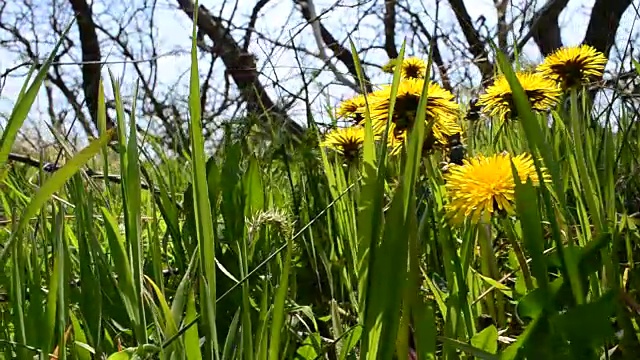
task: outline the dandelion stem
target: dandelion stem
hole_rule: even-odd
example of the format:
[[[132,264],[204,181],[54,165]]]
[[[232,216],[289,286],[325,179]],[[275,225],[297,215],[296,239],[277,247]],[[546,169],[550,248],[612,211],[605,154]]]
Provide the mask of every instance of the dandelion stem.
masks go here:
[[[479,224],[478,241],[480,248],[481,264],[481,268],[483,275],[495,280],[499,280],[499,273],[497,259],[493,247],[492,231],[490,222],[482,222]],[[491,316],[499,326],[502,326],[506,323],[503,304],[504,302],[503,294],[497,291],[494,295],[487,297],[487,308]]]
[[[523,275],[524,280],[528,291],[532,291],[535,287],[533,281],[532,276],[525,257],[524,252],[522,248],[516,238],[516,235],[514,231],[513,225],[508,218],[504,218],[502,222],[507,235],[508,240],[516,257]]]

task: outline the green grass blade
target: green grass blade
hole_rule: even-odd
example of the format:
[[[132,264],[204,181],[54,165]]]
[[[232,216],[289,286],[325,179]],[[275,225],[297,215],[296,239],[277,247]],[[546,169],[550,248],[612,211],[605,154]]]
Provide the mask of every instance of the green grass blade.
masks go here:
[[[188,267],[175,292],[171,306],[171,310],[174,323],[179,324],[181,323],[186,304],[191,293],[191,285],[194,280],[194,274],[197,267],[199,257],[197,252],[194,253]]]
[[[381,255],[373,257],[369,271],[369,287],[367,291],[367,304],[363,332],[363,348],[362,355],[364,359],[391,359],[395,351],[397,333],[400,321],[400,312],[407,271],[408,232],[406,231],[403,214],[404,210],[402,188],[400,187],[394,195],[393,201],[388,212],[382,241],[376,250]]]
[[[358,241],[358,257],[357,264],[358,268],[359,308],[359,318],[364,324],[366,316],[368,299],[373,299],[367,294],[371,279],[368,273],[370,269],[381,234],[383,213],[384,206],[383,201],[386,174],[385,153],[380,154],[377,164],[371,159],[365,158],[362,182],[362,188],[359,198],[359,209],[357,223]],[[395,99],[400,79],[400,67],[396,67],[391,88],[389,112],[392,113],[395,105]],[[366,350],[370,328],[363,329],[363,342]],[[405,49],[405,43],[403,43],[398,59],[402,61]],[[387,142],[383,142],[383,150]],[[352,48],[356,47],[352,43]]]
[[[24,240],[20,236],[26,227],[31,218],[35,216],[46,202],[53,196],[56,191],[60,190],[69,179],[83,166],[100,151],[100,150],[109,140],[111,136],[110,132],[91,143],[72,158],[61,168],[54,173],[38,190],[23,213],[14,232],[0,254],[0,266],[4,266],[8,253],[13,246],[17,246]]]
[[[186,357],[189,360],[201,360],[202,358],[200,348],[198,330],[197,326],[193,326],[185,332],[184,338]],[[184,322],[189,323],[195,320],[197,315],[197,311],[196,307],[195,298],[193,291],[189,291],[187,301],[186,312]]]
[[[286,317],[285,303],[288,292],[290,271],[291,271],[292,251],[293,247],[291,243],[292,241],[290,237],[286,240],[290,243],[287,247],[285,257],[280,279],[276,293],[275,300],[272,309],[272,314],[271,333],[269,345],[269,359],[280,359],[280,339],[283,331],[285,315]]]
[[[501,358],[497,355],[495,355],[466,343],[458,340],[444,337],[439,337],[439,340],[452,346],[472,356],[477,359],[488,360],[498,360]]]
[[[106,102],[104,92],[104,85],[102,79],[101,79],[99,87],[97,110],[98,135],[103,136],[107,131],[107,123]],[[102,149],[103,173],[105,176],[105,192],[109,194],[108,178],[109,172],[109,165],[108,148],[106,144]]]
[[[13,325],[14,323],[13,335],[14,341],[18,344],[27,345],[28,343],[25,314],[25,299],[23,287],[23,282],[22,271],[23,267],[22,256],[22,249],[18,248],[14,248],[12,252],[12,263],[11,270],[12,270],[10,282],[11,286],[10,290],[13,294],[12,308],[13,312]],[[19,356],[25,358],[29,356],[26,348],[20,346],[15,350]]]
[[[532,183],[529,178],[525,183],[521,182],[517,170],[512,163],[512,168],[515,185],[515,189],[516,211],[521,223],[523,238],[524,243],[532,260],[531,265],[533,275],[537,281],[537,285],[546,293],[549,282],[546,261],[543,254],[544,248],[543,235],[537,197]]]
[[[579,274],[578,264],[572,256],[565,253],[557,218],[559,214],[562,219],[568,219],[565,197],[559,164],[552,151],[550,146],[545,140],[540,124],[536,115],[532,110],[531,105],[525,93],[505,55],[499,49],[496,54],[498,63],[510,86],[513,94],[513,100],[515,104],[520,118],[519,122],[523,127],[527,141],[532,150],[537,150],[542,156],[545,166],[549,171],[557,205],[551,205],[546,187],[542,189],[549,220],[551,221],[554,240],[563,265],[561,269],[570,283],[575,297],[578,303],[582,302],[583,292]],[[533,153],[533,160],[539,177],[541,178],[540,170],[542,167],[535,153]],[[574,242],[568,242],[568,247],[572,246]]]
[[[56,56],[59,49],[74,22],[70,22],[62,32],[60,37],[46,61],[40,67],[36,76],[33,82],[25,93],[18,98],[17,102],[12,111],[7,124],[0,140],[0,180],[4,179],[5,173],[4,168],[18,133],[28,115],[42,84],[46,77],[50,67]],[[35,69],[38,65],[34,65]]]
[[[165,337],[170,337],[177,333],[178,327],[174,319],[174,315],[166,300],[165,296],[157,284],[155,284],[149,276],[145,276],[146,281],[150,285],[154,292],[158,301],[163,315],[162,320],[164,321],[163,328],[163,332]],[[173,348],[169,351],[175,351],[176,354],[182,354],[182,347],[180,341],[172,343]]]
[[[231,322],[231,324],[228,330],[227,337],[224,344],[223,349],[221,360],[228,360],[233,359],[232,355],[234,355],[234,349],[236,353],[243,348],[236,346],[236,338],[239,329],[241,309],[238,308]],[[237,354],[235,358],[238,358]]]
[[[119,81],[114,77],[113,73],[109,71],[114,97],[115,104],[120,162],[120,171],[122,175],[121,186],[123,205],[126,247],[129,270],[135,295],[128,295],[134,303],[130,304],[136,315],[131,318],[137,344],[141,345],[147,343],[146,324],[142,291],[142,278],[141,269],[142,265],[141,254],[141,239],[140,208],[141,204],[140,191],[140,175],[135,120],[133,112],[129,120],[129,136],[127,140],[126,132],[127,127]],[[135,111],[135,101],[132,107]]]
[[[68,310],[67,297],[67,289],[69,283],[67,265],[67,252],[68,246],[66,239],[64,217],[64,206],[58,209],[56,225],[57,229],[55,258],[53,271],[59,275],[56,277],[58,282],[57,287],[58,289],[55,300],[57,304],[56,319],[55,327],[57,328],[58,336],[56,347],[58,354],[58,359],[65,360],[67,357],[66,335],[67,327],[67,314]]]
[[[137,132],[135,118],[137,91],[137,85],[133,97],[133,102],[131,106],[131,113],[128,126],[129,130],[129,135],[127,140],[126,151],[123,155],[127,155],[126,168],[123,168],[123,184],[125,184],[125,214],[127,218],[125,230],[127,240],[131,253],[131,260],[133,271],[133,278],[138,300],[137,307],[140,323],[139,325],[140,329],[146,329],[146,324],[143,295],[143,270],[144,256],[142,242],[141,207],[141,196],[142,190],[141,185],[139,155],[137,141]],[[116,97],[116,102],[121,101]],[[146,343],[146,337],[143,343]]]
[[[78,243],[78,254],[80,259],[79,264],[79,276],[81,285],[80,312],[84,318],[86,329],[86,338],[81,341],[90,345],[98,352],[101,352],[102,323],[103,299],[100,292],[94,290],[102,288],[97,258],[101,250],[97,240],[98,236],[94,223],[93,212],[94,201],[92,192],[86,190],[85,185],[80,174],[76,174],[68,186],[71,200],[75,205],[76,225],[76,236]],[[77,353],[85,353],[80,348]]]
[[[189,127],[191,143],[193,196],[195,209],[196,230],[199,250],[201,257],[201,265],[204,271],[201,279],[205,285],[201,292],[201,307],[203,315],[202,320],[206,330],[205,334],[207,354],[206,358],[219,359],[219,349],[216,326],[216,280],[215,257],[215,239],[213,231],[215,226],[211,213],[206,172],[206,160],[204,150],[204,143],[201,114],[197,38],[198,11],[194,12],[192,35],[190,82],[189,101],[189,112],[190,116]],[[198,1],[193,8],[198,9]]]
[[[113,261],[114,269],[118,277],[118,283],[119,295],[129,318],[135,327],[140,322],[138,318],[139,314],[136,310],[138,301],[131,270],[129,257],[126,250],[125,241],[122,237],[118,224],[115,218],[108,209],[102,207],[102,216],[105,222],[106,236],[108,241],[109,247]]]
[[[86,336],[83,328],[80,321],[72,310],[69,313],[73,331],[74,337],[74,342],[72,352],[72,358],[80,360],[92,360],[92,353],[95,353],[95,349],[93,352],[87,349],[88,345]]]

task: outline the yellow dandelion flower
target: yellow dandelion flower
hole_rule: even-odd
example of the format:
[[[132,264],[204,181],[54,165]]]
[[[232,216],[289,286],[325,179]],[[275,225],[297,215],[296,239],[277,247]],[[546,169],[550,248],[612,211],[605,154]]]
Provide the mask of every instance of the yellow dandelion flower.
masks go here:
[[[363,126],[357,125],[355,126],[335,128],[331,130],[326,134],[324,139],[320,144],[321,147],[329,148],[343,155],[346,159],[350,160],[359,156],[365,139],[365,127]],[[373,129],[374,140],[379,140],[385,129],[381,124],[374,124]]]
[[[441,131],[438,137],[434,134],[438,132],[431,131],[425,135],[423,141],[422,152],[423,156],[428,156],[436,148],[444,150],[445,148],[450,149],[454,146],[460,146],[463,142],[461,133],[457,133],[452,135],[444,135]],[[408,130],[400,131],[395,131],[395,126],[392,124],[390,128],[389,136],[387,142],[387,147],[391,155],[395,155],[399,154],[409,135]],[[384,131],[384,126],[379,133],[381,135]],[[444,140],[440,140],[440,136],[444,138]],[[435,131],[439,130],[437,127]]]
[[[396,136],[390,135],[387,142],[387,147],[389,154],[389,155],[394,156],[399,155],[403,147],[405,139],[404,133],[399,136]]]
[[[389,152],[393,155],[399,153],[403,143],[404,139],[404,135],[402,134],[396,135],[395,127],[395,123],[389,123],[389,130],[387,140],[387,148]],[[384,134],[387,126],[387,121],[375,120],[372,123],[372,129],[374,136],[374,140],[380,140]],[[364,132],[365,126],[364,121],[357,126],[362,128],[364,138]]]
[[[387,124],[387,121],[381,120],[373,120],[372,118],[372,129],[374,134],[379,135],[383,134],[385,132]],[[394,126],[392,122],[389,129],[389,133],[392,133]],[[364,120],[358,125],[364,128],[365,126],[365,122]]]
[[[511,166],[512,159],[520,179],[523,183],[529,177],[536,187],[540,184],[533,161],[530,155],[525,153],[517,156],[512,156],[506,152],[487,157],[480,155],[471,159],[465,159],[462,165],[453,165],[449,167],[449,172],[443,176],[446,182],[445,186],[449,200],[446,206],[448,214],[454,223],[460,223],[469,217],[473,223],[477,223],[481,220],[487,222],[495,211],[503,211],[510,215],[514,213],[514,202],[515,186]],[[549,177],[544,168],[543,170],[544,181],[548,181]]]
[[[446,144],[446,135],[452,135],[462,131],[456,121],[460,107],[453,100],[454,96],[448,91],[442,88],[437,83],[429,82],[428,95],[426,110],[426,122],[436,119],[431,131],[439,144]],[[397,136],[402,133],[412,129],[425,79],[405,79],[400,82],[396,96],[396,101],[392,118],[394,125],[394,131]],[[390,103],[391,85],[386,87],[374,93],[370,104],[371,112],[371,118],[375,121],[387,121]]]
[[[588,45],[582,45],[580,46],[562,48],[546,57],[542,64],[539,65],[537,69],[541,74],[553,80],[562,85],[563,89],[568,89],[583,84],[589,83],[594,78],[602,77],[607,60],[603,53]]]
[[[548,110],[556,105],[562,93],[562,91],[553,80],[547,78],[538,73],[524,72],[518,72],[516,75],[528,98],[534,111],[543,112]],[[490,116],[498,116],[502,121],[517,118],[517,113],[511,89],[505,76],[501,75],[496,79],[492,85],[487,88],[485,94],[480,96],[476,106],[481,106],[483,112]]]
[[[410,57],[404,59],[402,63],[402,78],[409,79],[421,79],[425,78],[427,66],[424,60],[416,57]]]
[[[363,127],[357,126],[353,126],[349,127],[331,129],[326,135],[320,146],[329,148],[343,155],[347,159],[353,159],[359,156],[365,137],[365,132]]]
[[[406,79],[423,79],[426,74],[427,66],[426,62],[422,59],[417,57],[408,57],[403,59],[402,63],[401,74],[401,78]],[[390,59],[389,62],[382,67],[382,71],[389,73],[393,73],[396,65],[398,61],[397,59]]]
[[[366,105],[365,96],[361,94],[354,97],[341,102],[336,113],[337,117],[342,118],[347,118],[353,120],[356,124],[364,119],[364,108]]]
[[[429,151],[433,148],[449,147],[449,137],[462,133],[462,129],[455,119],[447,117],[445,118],[437,118],[431,129],[431,133],[425,138],[425,151]]]

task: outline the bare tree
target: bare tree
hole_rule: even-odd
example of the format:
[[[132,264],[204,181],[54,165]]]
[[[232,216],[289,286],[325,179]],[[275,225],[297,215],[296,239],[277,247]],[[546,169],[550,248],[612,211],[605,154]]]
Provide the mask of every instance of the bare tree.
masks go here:
[[[120,70],[119,77],[130,85],[138,83],[138,116],[140,129],[161,139],[167,146],[180,152],[186,150],[188,114],[187,71],[193,14],[198,11],[197,36],[201,74],[201,102],[207,135],[213,137],[220,123],[226,119],[245,117],[298,136],[305,130],[297,109],[324,102],[324,95],[332,95],[334,104],[345,94],[371,90],[385,79],[379,70],[389,59],[397,57],[402,40],[407,39],[407,54],[425,56],[431,51],[434,68],[431,76],[452,91],[476,88],[494,77],[495,58],[491,43],[511,58],[534,46],[544,56],[562,46],[562,12],[571,11],[569,0],[521,1],[495,0],[484,8],[496,11],[490,22],[487,12],[474,18],[472,7],[479,3],[460,0],[431,0],[428,4],[406,0],[330,0],[293,0],[289,2],[262,0],[237,0],[210,7],[206,0],[195,10],[193,0],[136,0],[124,3],[118,1],[56,0],[34,1],[24,0],[0,4],[0,51],[16,59],[15,63],[0,69],[1,83],[21,80],[28,65],[40,62],[48,53],[68,22],[75,18],[75,29],[63,41],[62,49],[48,75],[48,85],[43,91],[48,104],[41,110],[53,125],[69,127],[77,123],[86,133],[93,134],[97,121],[97,96],[100,78],[105,79],[105,67]],[[581,43],[593,45],[622,67],[627,67],[633,48],[615,45],[624,14],[634,12],[631,0],[598,0],[581,15],[589,23]],[[158,36],[169,27],[177,30],[172,37],[183,39],[173,48],[168,48]],[[125,99],[128,110],[134,100],[129,90]],[[181,63],[182,73],[176,75],[175,64]],[[358,75],[358,61],[362,66],[362,79]],[[629,36],[631,44],[636,44],[635,37]],[[174,74],[166,76],[168,66]],[[349,39],[356,45],[354,54]]]

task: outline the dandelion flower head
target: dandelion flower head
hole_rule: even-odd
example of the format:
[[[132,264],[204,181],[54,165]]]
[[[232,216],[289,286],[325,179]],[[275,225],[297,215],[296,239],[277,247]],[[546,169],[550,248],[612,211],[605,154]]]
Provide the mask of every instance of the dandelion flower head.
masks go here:
[[[558,102],[562,94],[562,90],[557,85],[554,81],[538,73],[528,72],[519,72],[515,74],[523,88],[533,110],[537,112],[544,112],[555,106]],[[477,105],[481,107],[484,113],[490,116],[496,116],[505,121],[510,119],[517,118],[517,112],[511,88],[505,76],[501,75],[487,88],[485,93],[480,96]]]
[[[351,120],[355,123],[361,122],[364,118],[364,109],[366,105],[365,96],[361,94],[346,100],[342,101],[339,106],[336,113],[337,117],[342,118],[346,118]]]
[[[406,79],[424,79],[426,74],[427,66],[426,62],[422,59],[417,57],[408,57],[403,59],[401,67],[401,78]],[[387,64],[382,67],[383,71],[389,73],[393,73],[395,69],[396,64],[398,63],[398,59],[391,59]]]
[[[435,120],[432,131],[437,141],[442,144],[446,144],[446,136],[461,132],[461,128],[456,121],[459,110],[458,105],[453,101],[454,97],[450,92],[444,89],[434,82],[429,82],[428,87],[426,110],[426,121]],[[394,125],[394,134],[399,137],[413,128],[425,79],[405,79],[400,82],[396,95],[396,101],[392,118]],[[375,121],[387,121],[390,109],[391,86],[387,86],[371,95],[374,100],[371,104],[371,118]]]
[[[320,145],[333,150],[343,155],[345,159],[350,160],[357,158],[360,154],[365,137],[365,129],[361,126],[350,126],[352,127],[336,128],[329,131]]]
[[[584,84],[589,83],[593,78],[597,78],[602,76],[607,60],[603,53],[588,45],[582,45],[580,46],[562,48],[547,56],[537,69],[542,75],[555,81],[561,85],[563,89],[567,89]]]
[[[510,215],[514,213],[514,201],[515,185],[511,165],[512,160],[521,182],[526,182],[527,177],[531,179],[534,185],[538,186],[540,182],[531,156],[527,153],[512,157],[508,152],[489,156],[479,155],[473,158],[464,160],[462,165],[454,165],[449,168],[449,172],[445,176],[445,186],[449,202],[446,207],[448,214],[454,223],[462,223],[466,218],[470,218],[472,223],[487,222],[495,211],[503,211]],[[548,176],[543,168],[543,181],[548,180]]]

